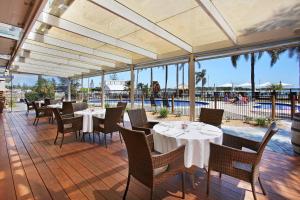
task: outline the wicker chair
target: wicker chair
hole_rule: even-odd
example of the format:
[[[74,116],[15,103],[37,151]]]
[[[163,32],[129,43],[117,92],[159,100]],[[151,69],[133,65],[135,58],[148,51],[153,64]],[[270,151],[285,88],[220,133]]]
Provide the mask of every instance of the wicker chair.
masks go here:
[[[35,119],[33,123],[33,125],[37,126],[40,118],[46,118],[46,116],[49,120],[49,124],[50,123],[53,116],[52,113],[51,109],[50,109],[46,107],[38,107],[38,105],[34,102],[32,102],[33,107],[35,110],[36,114]]]
[[[147,116],[145,110],[145,109],[141,108],[143,109],[135,109],[129,110],[127,111],[130,119],[131,125],[133,130],[137,130],[144,131],[146,135],[152,134],[151,133],[151,129],[152,129],[154,125],[158,124],[160,122],[151,122],[147,120]]]
[[[223,145],[219,145],[210,143],[210,153],[208,169],[207,188],[207,194],[209,194],[210,171],[212,170],[220,172],[220,178],[222,173],[236,178],[251,183],[252,191],[255,200],[256,200],[255,183],[257,179],[262,189],[263,194],[266,195],[265,191],[262,185],[259,174],[259,166],[262,156],[264,150],[267,144],[271,138],[278,130],[274,121],[270,126],[263,138],[261,142],[258,142],[246,139],[231,135],[224,134],[223,139]],[[241,149],[244,147],[250,150]]]
[[[105,118],[99,118],[95,116],[93,116],[93,141],[94,139],[94,134],[97,133],[99,137],[99,141],[100,139],[100,132],[104,134],[104,140],[106,148],[107,148],[106,136],[107,134],[111,134],[111,138],[113,132],[117,132],[118,130],[117,124],[119,123],[123,108],[124,107],[116,107],[114,108],[106,108]],[[120,136],[120,140],[122,143],[121,134]]]
[[[120,120],[120,123],[123,123],[123,127],[124,125],[124,116],[125,110],[127,106],[127,102],[118,102],[117,105],[117,107],[122,107],[123,108]]]
[[[185,196],[184,187],[184,154],[185,146],[181,146],[174,150],[165,154],[159,154],[153,155],[152,148],[153,150],[153,134],[146,136],[144,132],[140,131],[130,130],[119,126],[119,129],[125,142],[128,154],[129,166],[127,183],[125,193],[124,191],[123,199],[126,199],[127,194],[130,182],[132,176],[150,189],[150,200],[153,196],[153,191],[155,186],[169,178],[169,177],[181,174],[182,188],[182,198],[186,197]]]
[[[31,102],[30,104],[26,98],[24,99],[27,106],[27,110],[26,114],[28,115],[30,110],[34,110],[34,108]]]
[[[64,135],[67,133],[75,133],[76,140],[77,138],[77,132],[81,133],[80,132],[82,129],[83,117],[81,116],[77,117],[65,118],[62,116],[57,108],[55,108],[54,107],[53,112],[57,121],[57,133],[54,143],[55,145],[58,138],[58,134],[61,133],[62,135],[62,139],[60,144],[60,148],[61,148],[64,140]]]
[[[76,103],[76,101],[64,101],[62,105],[62,113],[63,115],[72,117],[74,113],[72,103]]]
[[[72,108],[73,112],[84,110],[88,108],[88,104],[84,102],[79,102],[81,103],[72,103]]]
[[[200,122],[203,122],[214,126],[221,127],[222,120],[224,111],[223,109],[217,109],[201,108],[199,119]]]

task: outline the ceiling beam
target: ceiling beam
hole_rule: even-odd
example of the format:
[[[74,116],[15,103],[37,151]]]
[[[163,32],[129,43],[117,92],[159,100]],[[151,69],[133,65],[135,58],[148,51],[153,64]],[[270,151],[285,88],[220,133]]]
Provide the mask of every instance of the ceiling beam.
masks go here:
[[[63,58],[51,56],[47,55],[23,50],[20,54],[20,56],[33,59],[36,60],[45,61],[47,62],[61,65],[66,68],[73,69],[80,69],[97,70],[102,70],[102,68],[101,67],[88,64],[81,62],[74,61],[65,59]]]
[[[131,64],[132,62],[132,60],[131,59],[116,55],[105,52],[87,47],[73,43],[45,35],[40,34],[32,32],[28,35],[27,39],[33,40],[39,42],[48,44],[56,46],[63,48],[70,49],[76,51],[77,51],[95,56],[112,60],[125,63],[127,64]]]
[[[62,71],[69,72],[77,72],[81,73],[85,72],[86,73],[91,71],[87,69],[83,69],[71,67],[59,64],[56,64],[42,60],[37,60],[29,58],[23,57],[17,57],[16,60],[17,62],[21,62],[33,65],[40,66],[40,68],[49,68],[49,69]]]
[[[157,59],[157,54],[148,50],[142,48],[137,46],[107,35],[80,25],[49,14],[44,12],[42,12],[39,17],[38,20],[39,21],[58,28],[71,32],[102,42],[117,47],[136,53],[153,59]]]
[[[29,50],[35,52],[41,53],[58,57],[68,60],[71,64],[73,59],[74,60],[87,63],[93,65],[99,65],[97,66],[92,67],[94,68],[88,67],[91,69],[99,70],[99,66],[108,66],[115,67],[115,64],[101,60],[96,59],[85,56],[62,51],[52,48],[45,47],[34,44],[28,43],[24,43],[22,47],[22,49]],[[81,66],[84,67],[84,66],[85,65]]]
[[[132,10],[116,1],[106,0],[88,0],[91,2],[109,11],[138,26],[145,30],[146,30],[175,45],[180,48],[190,53],[192,53],[192,46],[182,40],[149,20]]]
[[[23,61],[14,61],[14,65],[12,66],[22,66],[23,68],[27,68],[29,70],[34,69],[42,71],[49,71],[54,72],[60,74],[58,73],[62,73],[70,75],[72,74],[74,75],[78,74],[76,75],[82,74],[82,72],[76,71],[65,70],[60,68],[54,69],[53,68],[42,65],[38,65]]]
[[[13,68],[12,67],[12,71],[26,72],[31,73],[45,75],[59,76],[64,77],[70,77],[76,75],[72,73],[60,72],[55,71],[51,70],[47,70],[39,68],[36,67],[25,63],[18,62],[14,62],[15,64]]]
[[[224,33],[234,44],[237,44],[237,37],[229,23],[225,20],[223,16],[215,6],[212,2],[211,0],[196,0],[196,1],[210,17],[216,24]]]

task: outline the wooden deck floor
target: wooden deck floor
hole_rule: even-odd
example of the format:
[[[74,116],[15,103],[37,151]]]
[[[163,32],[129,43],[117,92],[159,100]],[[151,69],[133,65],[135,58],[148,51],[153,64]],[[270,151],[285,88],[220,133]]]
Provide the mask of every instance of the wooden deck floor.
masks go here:
[[[53,143],[56,131],[56,125],[50,125],[44,120],[40,120],[38,127],[32,127],[33,116],[27,116],[22,111],[13,113],[6,113],[0,116],[0,199],[6,200],[15,199],[38,199],[42,200],[53,199],[121,199],[125,186],[127,175],[127,163],[126,150],[116,134],[106,150],[103,144],[98,142],[94,144],[87,142],[76,141],[74,135],[66,136],[65,143],[61,149]],[[264,155],[261,169],[263,182],[267,191],[267,196],[263,196],[260,189],[257,185],[258,199],[300,199],[300,158],[288,156],[267,151]],[[253,199],[249,184],[226,176],[221,179],[215,174],[212,179],[210,199]],[[175,177],[155,189],[155,199],[179,199],[181,195],[179,178]],[[205,173],[200,171],[197,175],[197,185],[195,191],[191,187],[189,177],[186,177],[186,199],[208,199],[205,194]],[[133,180],[128,192],[128,199],[149,199],[149,191],[137,181]]]

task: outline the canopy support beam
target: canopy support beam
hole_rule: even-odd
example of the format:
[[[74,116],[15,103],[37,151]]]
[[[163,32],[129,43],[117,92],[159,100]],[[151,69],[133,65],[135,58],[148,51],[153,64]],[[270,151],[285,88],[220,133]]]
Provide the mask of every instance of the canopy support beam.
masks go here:
[[[101,87],[101,107],[104,108],[105,108],[105,74],[103,70],[102,72]]]
[[[189,98],[190,104],[189,102],[190,109],[190,113],[189,117],[190,121],[194,121],[195,119],[195,58],[194,54],[190,54],[189,59],[189,80],[188,84],[189,88]]]
[[[134,89],[135,77],[134,70],[134,66],[132,63],[130,66],[131,77],[130,84],[130,97],[131,107],[133,110],[134,106],[134,92],[135,94]]]
[[[68,79],[68,101],[71,101],[71,81],[72,80]]]
[[[229,23],[227,22],[219,11],[214,5],[211,0],[196,0],[196,1],[210,17],[216,24],[226,35],[234,44],[237,44],[237,37]]]
[[[106,0],[88,0],[99,6],[118,16],[119,16],[128,21],[135,24],[143,29],[148,31],[169,42],[190,53],[192,53],[192,46],[182,40],[149,20],[132,10],[127,7],[116,1]]]

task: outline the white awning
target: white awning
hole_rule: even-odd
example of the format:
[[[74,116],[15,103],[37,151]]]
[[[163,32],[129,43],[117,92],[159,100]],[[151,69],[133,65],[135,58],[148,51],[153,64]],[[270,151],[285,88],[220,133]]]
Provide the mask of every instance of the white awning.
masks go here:
[[[166,0],[162,1],[148,0],[77,0],[71,1],[51,0],[52,4],[37,15],[33,20],[37,20],[25,39],[22,48],[33,54],[28,57],[47,63],[48,61],[40,58],[47,56],[56,57],[52,60],[63,69],[82,63],[84,69],[95,70],[79,74],[70,74],[69,77],[98,74],[103,70],[107,73],[128,70],[130,63],[144,68],[154,63],[158,65],[186,59],[192,53],[199,59],[205,59],[223,56],[228,56],[253,51],[285,46],[299,45],[300,12],[292,12],[299,4],[298,0],[283,1],[279,0],[253,0],[249,1],[223,0]],[[68,62],[60,62],[61,58],[65,58]],[[89,68],[90,63],[95,66]],[[93,69],[96,65],[99,69]]]

